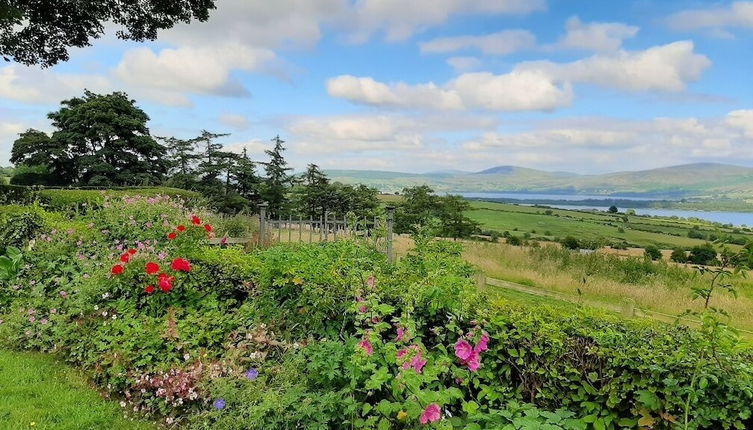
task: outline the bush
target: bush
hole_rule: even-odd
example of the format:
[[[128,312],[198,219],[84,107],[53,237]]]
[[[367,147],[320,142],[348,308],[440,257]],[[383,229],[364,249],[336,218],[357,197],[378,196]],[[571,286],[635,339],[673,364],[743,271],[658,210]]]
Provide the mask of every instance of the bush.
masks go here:
[[[660,249],[656,246],[654,245],[649,245],[645,247],[644,252],[644,256],[649,259],[652,260],[660,260],[662,257],[662,253]]]
[[[581,244],[580,244],[579,240],[571,236],[568,236],[561,240],[561,245],[567,249],[573,250],[577,250],[581,248]]]
[[[688,261],[688,256],[686,251],[682,248],[675,248],[672,252],[670,259],[671,261],[679,263],[687,263]]]
[[[37,214],[32,211],[28,211],[20,214],[11,216],[3,221],[2,225],[0,225],[0,254],[4,253],[7,247],[14,247],[21,248],[26,246],[26,244],[40,232],[44,226],[42,218]]]
[[[506,239],[506,243],[513,246],[521,246],[522,242],[521,238],[517,236],[512,236],[512,235]]]
[[[691,249],[688,258],[688,262],[693,264],[706,265],[711,265],[715,263],[717,255],[717,252],[711,243],[706,243],[706,244],[695,246]]]

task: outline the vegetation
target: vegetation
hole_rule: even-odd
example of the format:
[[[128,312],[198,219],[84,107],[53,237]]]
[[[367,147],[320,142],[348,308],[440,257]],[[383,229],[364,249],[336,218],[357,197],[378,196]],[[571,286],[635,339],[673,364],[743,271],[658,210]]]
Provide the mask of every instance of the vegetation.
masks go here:
[[[434,235],[455,238],[466,238],[479,231],[478,223],[465,216],[464,212],[470,208],[470,203],[459,196],[450,195],[446,196],[437,196],[432,189],[426,186],[419,186],[404,189],[402,193],[402,199],[397,206],[395,216],[395,232],[400,233],[416,233],[423,227],[432,226]]]
[[[124,430],[155,430],[157,427],[151,423],[133,418],[123,418],[123,408],[118,405],[116,401],[101,399],[96,392],[91,389],[85,376],[79,372],[75,372],[56,362],[51,357],[36,353],[19,353],[0,350],[0,428],[7,429],[72,430],[96,430],[101,429]]]
[[[167,197],[127,197],[110,199],[102,207],[71,218],[32,207],[14,209],[14,217],[27,211],[38,213],[44,222],[40,230],[23,237],[23,265],[14,279],[0,282],[0,337],[5,347],[54,353],[91,373],[94,382],[133,409],[163,423],[199,429],[333,428],[501,428],[604,429],[683,426],[702,429],[750,427],[753,378],[749,350],[723,325],[704,324],[704,331],[644,322],[630,322],[582,309],[538,308],[496,300],[475,288],[476,269],[461,259],[462,243],[432,239],[423,228],[412,249],[394,265],[365,243],[344,240],[330,243],[281,245],[249,251],[230,246],[208,247],[207,237],[227,230],[224,220],[200,209],[190,209]],[[623,263],[616,257],[602,276],[648,279],[687,270],[642,259]],[[526,254],[540,262],[558,260],[569,267],[599,267],[596,254],[582,255],[546,246],[535,250],[487,243]],[[724,293],[711,299],[721,304]]]
[[[13,60],[26,65],[40,64],[44,66],[51,66],[61,61],[68,61],[68,48],[89,46],[91,39],[97,38],[104,34],[106,24],[112,23],[124,27],[116,33],[119,38],[138,41],[155,40],[159,30],[168,29],[180,22],[189,22],[194,19],[204,21],[208,19],[210,10],[214,8],[214,0],[191,0],[179,2],[165,2],[153,0],[129,3],[111,0],[99,0],[82,3],[74,0],[58,1],[52,4],[26,0],[12,0],[0,2],[0,55],[7,61]]]

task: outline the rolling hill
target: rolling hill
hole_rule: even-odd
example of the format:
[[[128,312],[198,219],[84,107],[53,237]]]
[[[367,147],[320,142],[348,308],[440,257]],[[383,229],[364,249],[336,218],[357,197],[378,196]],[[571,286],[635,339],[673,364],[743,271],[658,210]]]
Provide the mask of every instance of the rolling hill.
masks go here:
[[[551,172],[514,166],[498,166],[473,173],[445,171],[422,174],[382,171],[340,170],[330,170],[326,172],[333,180],[345,183],[361,183],[375,187],[384,192],[395,192],[405,187],[427,184],[439,192],[516,192],[562,194],[646,196],[665,198],[702,197],[733,197],[747,200],[753,198],[753,168],[715,163],[697,163],[648,170],[619,172],[597,175],[583,175],[565,172]]]

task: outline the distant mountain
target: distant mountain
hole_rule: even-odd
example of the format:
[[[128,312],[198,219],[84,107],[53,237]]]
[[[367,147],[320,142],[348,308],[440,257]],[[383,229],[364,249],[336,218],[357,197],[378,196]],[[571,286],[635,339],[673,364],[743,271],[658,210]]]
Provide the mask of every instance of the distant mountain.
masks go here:
[[[602,195],[629,195],[674,198],[685,197],[732,196],[753,197],[753,168],[715,163],[697,163],[639,171],[618,172],[598,175],[582,175],[565,172],[551,172],[514,166],[497,166],[477,172],[438,171],[422,174],[382,171],[330,170],[326,172],[333,180],[345,183],[361,183],[375,187],[385,192],[398,191],[405,187],[426,184],[441,192],[507,192],[587,194]]]

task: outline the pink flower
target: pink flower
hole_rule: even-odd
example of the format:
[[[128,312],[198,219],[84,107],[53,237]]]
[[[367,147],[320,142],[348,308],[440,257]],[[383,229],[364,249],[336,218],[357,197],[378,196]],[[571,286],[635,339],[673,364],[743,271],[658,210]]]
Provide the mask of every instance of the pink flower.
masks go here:
[[[368,312],[367,311],[367,307],[365,305],[361,305],[359,308],[359,312],[364,313]]]
[[[399,342],[403,340],[406,330],[402,327],[398,327],[397,330],[397,334],[396,341]]]
[[[374,288],[376,283],[376,280],[374,276],[372,275],[373,276],[369,276],[367,280],[367,286],[371,288]]]
[[[488,350],[488,346],[489,336],[487,333],[483,333],[483,334],[478,344],[474,347],[474,351],[479,353]]]
[[[420,423],[423,425],[433,422],[439,421],[441,417],[441,410],[438,404],[434,403],[428,405],[421,415],[420,418]]]
[[[414,357],[411,362],[411,366],[417,373],[421,373],[423,367],[427,364],[427,360],[423,359],[420,353],[415,356]]]
[[[408,349],[406,348],[402,348],[404,349],[399,350],[396,355],[396,358],[399,359],[403,358],[408,352]]]
[[[465,363],[472,372],[476,372],[480,366],[480,356],[478,352],[474,350],[468,360],[465,361]]]
[[[455,345],[455,354],[462,362],[466,362],[471,356],[473,352],[473,348],[470,343],[463,339],[459,339]]]
[[[366,353],[369,356],[373,354],[373,348],[371,344],[368,339],[365,339],[358,343],[359,347],[363,349]]]

